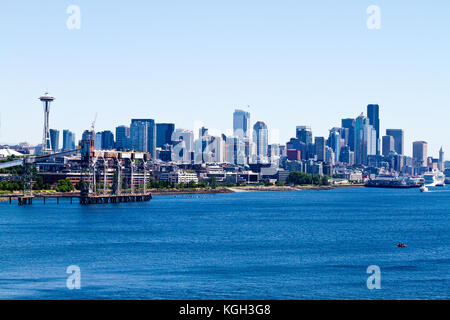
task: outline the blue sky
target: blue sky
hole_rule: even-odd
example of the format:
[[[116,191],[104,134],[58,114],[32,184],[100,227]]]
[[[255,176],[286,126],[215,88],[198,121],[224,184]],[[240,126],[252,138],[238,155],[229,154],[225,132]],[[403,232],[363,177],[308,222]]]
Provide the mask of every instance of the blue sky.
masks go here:
[[[0,11],[0,91],[3,98],[0,104],[1,119],[0,142],[26,142],[39,143],[42,138],[42,107],[37,99],[46,89],[57,98],[51,112],[51,128],[68,128],[80,135],[98,113],[96,130],[114,129],[117,125],[128,124],[132,117],[152,117],[158,122],[174,122],[180,128],[192,128],[197,120],[210,128],[224,131],[232,127],[232,113],[235,108],[250,105],[252,124],[259,120],[265,121],[270,130],[277,129],[282,143],[294,136],[296,125],[311,125],[314,135],[327,136],[330,127],[339,126],[341,118],[358,116],[369,103],[380,103],[382,134],[386,128],[404,128],[406,136],[406,154],[411,154],[411,141],[428,140],[430,153],[435,157],[441,145],[450,153],[450,142],[447,128],[450,117],[450,40],[450,1],[368,1],[358,0],[341,2],[335,1],[234,1],[128,1],[44,0],[40,1],[3,0]],[[70,30],[66,27],[67,7],[73,4],[81,8],[81,30]],[[381,9],[381,30],[369,30],[366,25],[367,17],[366,8],[377,4]]]

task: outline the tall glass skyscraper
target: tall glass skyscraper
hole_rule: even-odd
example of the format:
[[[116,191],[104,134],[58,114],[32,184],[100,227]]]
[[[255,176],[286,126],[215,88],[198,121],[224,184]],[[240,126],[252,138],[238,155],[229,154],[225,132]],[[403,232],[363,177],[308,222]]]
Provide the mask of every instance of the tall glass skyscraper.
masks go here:
[[[59,138],[60,134],[59,130],[51,129],[50,130],[50,134],[51,148],[53,152],[58,152],[59,150]]]
[[[116,149],[119,150],[127,150],[131,148],[130,135],[130,128],[126,126],[118,126],[120,127],[116,127]]]
[[[368,118],[361,114],[355,121],[355,164],[368,164],[368,156],[372,155],[376,155],[376,132],[372,125],[371,126]]]
[[[348,137],[346,140],[348,141],[348,145],[350,149],[350,151],[354,151],[355,149],[355,119],[351,118],[346,118],[348,119],[342,119],[342,128],[348,129]]]
[[[379,109],[379,105],[377,104],[369,104],[367,107],[367,113],[369,120],[369,124],[372,125],[376,132],[376,154],[379,155],[380,153],[380,126]]]
[[[109,150],[114,149],[115,144],[114,139],[114,135],[111,131],[107,130],[102,132],[102,137],[101,141],[102,149],[105,150]]]
[[[166,144],[172,144],[172,136],[175,130],[175,124],[171,123],[159,123],[157,124],[156,125],[156,132],[157,136],[156,143],[156,147],[160,148]]]
[[[154,159],[156,155],[156,130],[155,121],[152,119],[132,119],[130,129],[130,136],[132,149],[136,151],[147,152],[151,154],[152,159]]]
[[[244,138],[249,138],[250,136],[250,113],[242,110],[237,109],[233,114],[233,129],[234,135],[235,137]]]
[[[70,150],[75,149],[75,134],[72,132],[68,130],[63,130],[63,150]]]
[[[296,131],[296,136],[299,141],[305,143],[307,146],[312,144],[312,134],[311,127],[309,126],[297,126]]]
[[[333,150],[335,158],[335,162],[338,162],[340,158],[341,140],[341,128],[334,127],[330,131],[328,142],[328,146]]]
[[[256,155],[256,159],[254,159],[254,162],[259,163],[267,163],[268,161],[268,131],[267,127],[265,123],[261,121],[257,121],[259,122],[256,122],[253,128],[253,142],[255,143],[256,151],[255,149]]]

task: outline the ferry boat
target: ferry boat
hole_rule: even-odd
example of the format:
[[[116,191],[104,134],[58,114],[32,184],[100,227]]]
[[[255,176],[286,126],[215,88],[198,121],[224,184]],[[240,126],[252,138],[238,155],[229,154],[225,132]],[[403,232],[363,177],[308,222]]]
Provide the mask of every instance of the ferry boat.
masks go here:
[[[440,171],[435,169],[432,171],[428,172],[423,175],[423,177],[425,181],[425,185],[426,187],[445,186],[445,175]]]
[[[365,187],[386,188],[420,188],[423,184],[422,180],[408,177],[398,176],[386,174],[383,174],[369,180],[365,183]]]

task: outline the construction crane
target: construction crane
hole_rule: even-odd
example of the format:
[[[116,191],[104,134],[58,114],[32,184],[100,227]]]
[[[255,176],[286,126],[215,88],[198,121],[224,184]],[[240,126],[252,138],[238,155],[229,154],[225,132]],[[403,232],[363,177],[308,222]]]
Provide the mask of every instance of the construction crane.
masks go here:
[[[98,114],[99,113],[96,113],[93,121],[91,125],[92,132],[95,133],[95,126]]]

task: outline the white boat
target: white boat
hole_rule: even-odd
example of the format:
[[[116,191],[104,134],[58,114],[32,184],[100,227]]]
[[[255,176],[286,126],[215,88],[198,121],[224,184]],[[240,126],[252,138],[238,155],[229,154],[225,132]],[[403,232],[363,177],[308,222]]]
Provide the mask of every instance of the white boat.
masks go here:
[[[421,192],[429,192],[429,190],[426,186],[422,186],[420,189]]]
[[[425,181],[425,185],[426,187],[445,186],[445,175],[440,171],[435,169],[432,171],[428,172],[423,175],[423,177]]]

